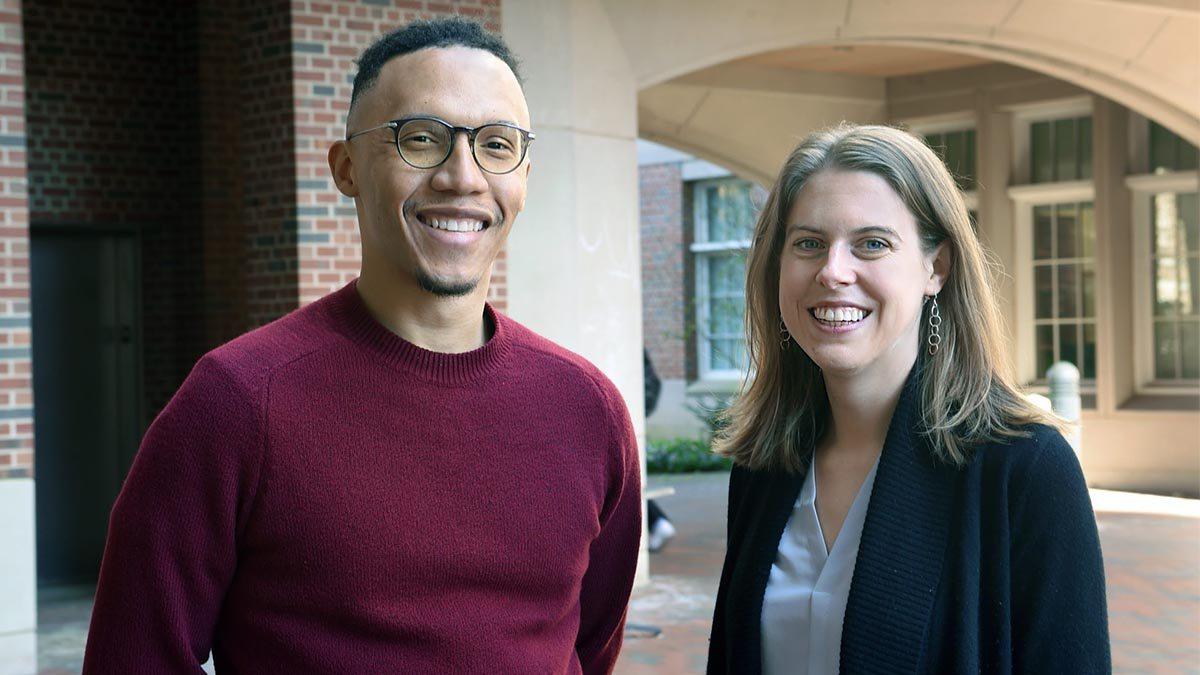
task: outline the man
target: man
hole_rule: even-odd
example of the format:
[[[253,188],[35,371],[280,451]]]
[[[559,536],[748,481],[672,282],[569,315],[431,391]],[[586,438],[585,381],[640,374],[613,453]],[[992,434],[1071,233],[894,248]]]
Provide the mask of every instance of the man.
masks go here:
[[[611,671],[618,651],[640,538],[639,463],[628,414],[615,387],[589,363],[535,335],[485,304],[492,264],[524,203],[529,166],[529,115],[511,54],[500,39],[463,20],[418,23],[385,36],[362,54],[348,118],[347,138],[329,149],[329,162],[338,190],[355,200],[362,239],[362,270],[357,282],[205,356],[148,432],[113,512],[85,660],[85,673],[196,672],[211,648],[217,672],[262,673],[590,673]]]

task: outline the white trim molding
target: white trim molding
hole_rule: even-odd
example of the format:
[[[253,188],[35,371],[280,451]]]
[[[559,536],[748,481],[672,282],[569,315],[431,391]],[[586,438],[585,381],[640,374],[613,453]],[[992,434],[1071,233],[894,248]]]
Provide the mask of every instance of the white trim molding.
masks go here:
[[[1137,395],[1145,396],[1166,395],[1196,395],[1200,388],[1187,382],[1176,383],[1156,381],[1155,373],[1151,270],[1150,212],[1154,195],[1200,192],[1200,172],[1192,170],[1127,176],[1124,183],[1131,191],[1131,220],[1133,231],[1132,269],[1133,273],[1134,373],[1134,388]]]
[[[35,488],[33,478],[0,479],[0,542],[4,542],[0,549],[0,656],[0,674],[36,672],[37,583],[35,519]]]

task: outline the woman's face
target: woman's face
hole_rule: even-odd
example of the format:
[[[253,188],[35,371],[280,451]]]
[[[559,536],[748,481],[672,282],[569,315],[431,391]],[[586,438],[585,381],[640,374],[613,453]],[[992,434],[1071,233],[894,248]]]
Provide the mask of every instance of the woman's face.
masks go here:
[[[928,255],[922,249],[916,219],[890,185],[881,176],[865,171],[823,170],[812,176],[798,194],[788,214],[780,264],[779,293],[780,312],[790,335],[827,376],[890,375],[903,377],[911,367],[917,355],[923,300],[941,289],[949,263],[943,246]]]

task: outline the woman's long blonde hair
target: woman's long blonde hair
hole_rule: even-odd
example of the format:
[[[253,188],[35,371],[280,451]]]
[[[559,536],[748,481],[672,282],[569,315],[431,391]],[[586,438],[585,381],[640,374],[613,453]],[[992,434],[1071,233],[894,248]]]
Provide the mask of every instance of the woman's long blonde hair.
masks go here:
[[[781,348],[779,302],[780,259],[788,213],[807,180],[821,170],[867,171],[885,178],[917,219],[923,251],[930,253],[943,242],[949,247],[951,270],[937,298],[942,318],[940,348],[934,356],[925,355],[928,303],[921,318],[921,433],[926,435],[937,458],[959,466],[967,462],[971,449],[983,443],[1024,434],[1019,428],[1032,422],[1061,426],[1057,419],[1028,402],[1016,387],[1002,339],[1002,324],[985,255],[972,226],[960,191],[942,161],[922,140],[896,127],[844,125],[808,135],[787,159],[759,217],[747,263],[746,300],[747,349],[752,373],[739,396],[725,413],[725,427],[715,440],[713,450],[748,468],[795,472],[804,468],[829,419],[828,402],[820,370],[793,340]]]

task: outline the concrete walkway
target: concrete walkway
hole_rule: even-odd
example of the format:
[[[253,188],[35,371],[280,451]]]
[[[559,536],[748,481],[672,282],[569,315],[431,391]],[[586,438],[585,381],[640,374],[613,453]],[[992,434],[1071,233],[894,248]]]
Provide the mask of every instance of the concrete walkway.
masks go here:
[[[1168,498],[1096,490],[1091,493],[1097,511],[1106,565],[1114,668],[1117,673],[1200,673],[1200,501]],[[630,629],[617,670],[622,675],[703,673],[712,608],[724,550],[727,474],[699,474],[650,478],[650,487],[674,486],[677,494],[660,501],[676,525],[679,534],[662,553],[651,556],[651,583],[636,592],[629,612]],[[90,587],[43,590],[39,605],[39,675],[79,673],[93,591]],[[661,629],[661,636],[652,639],[642,627]]]
[[[1200,673],[1200,501],[1097,490],[1091,492],[1097,514],[1106,569],[1114,673]],[[640,637],[644,632],[630,631],[616,672],[622,675],[704,673],[709,623],[724,550],[727,474],[697,474],[676,476],[651,476],[650,487],[673,486],[677,493],[659,502],[677,527],[678,534],[663,551],[650,557],[651,583],[634,594],[628,622],[661,628],[658,638]]]

